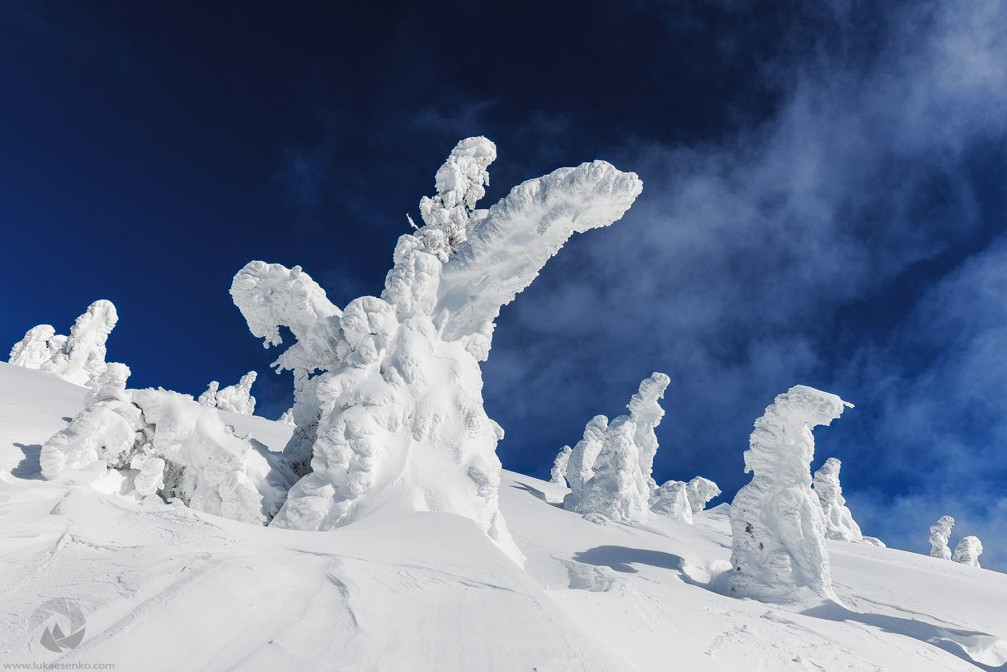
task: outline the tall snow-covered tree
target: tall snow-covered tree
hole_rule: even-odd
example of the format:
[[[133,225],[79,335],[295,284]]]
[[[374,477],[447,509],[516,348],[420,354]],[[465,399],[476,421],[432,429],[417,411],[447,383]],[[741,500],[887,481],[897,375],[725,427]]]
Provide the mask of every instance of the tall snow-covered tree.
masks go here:
[[[604,416],[598,416],[587,425],[584,437],[571,454],[567,472],[572,492],[564,499],[564,507],[577,512],[601,514],[617,521],[644,521],[650,510],[650,501],[656,485],[652,477],[653,463],[658,446],[655,430],[665,413],[659,402],[670,381],[667,375],[656,372],[642,382],[628,405],[629,414],[620,416],[608,424]],[[590,462],[590,468],[585,468],[585,462]]]
[[[831,583],[831,566],[826,544],[826,522],[819,500],[811,488],[812,478],[810,467],[814,457],[813,427],[829,424],[841,415],[844,409],[853,406],[834,395],[801,384],[778,396],[755,423],[748,450],[744,454],[746,473],[753,473],[753,479],[737,493],[731,507],[731,523],[733,539],[731,589],[735,594],[771,601],[793,600],[804,587],[825,598],[835,598]]]
[[[967,536],[962,538],[956,547],[952,559],[954,562],[978,568],[980,567],[979,558],[983,551],[983,547],[981,542],[976,536]]]
[[[841,461],[831,456],[813,476],[813,488],[822,506],[825,517],[827,538],[832,539],[850,541],[863,541],[864,537],[860,528],[854,519],[843,496],[839,477],[841,466]]]
[[[930,527],[930,534],[929,541],[931,545],[930,556],[946,560],[951,560],[952,554],[949,546],[949,542],[955,520],[952,516],[944,515],[935,524]]]
[[[377,509],[450,511],[471,518],[514,559],[521,559],[497,505],[501,466],[494,450],[503,430],[485,414],[479,363],[487,358],[499,309],[523,291],[572,234],[609,225],[620,218],[642,190],[639,178],[600,161],[562,169],[520,185],[487,211],[475,208],[488,182],[487,167],[497,155],[494,144],[479,136],[460,141],[436,175],[436,195],[420,201],[424,226],[399,238],[381,297],[365,296],[351,301],[343,311],[328,301],[323,290],[300,269],[257,261],[247,264],[234,278],[231,293],[254,335],[265,339],[265,346],[281,344],[279,326],[289,327],[296,340],[275,362],[277,370],[292,369],[295,378],[294,433],[285,454],[304,477],[293,487],[274,524],[297,529],[328,529],[349,523]]]

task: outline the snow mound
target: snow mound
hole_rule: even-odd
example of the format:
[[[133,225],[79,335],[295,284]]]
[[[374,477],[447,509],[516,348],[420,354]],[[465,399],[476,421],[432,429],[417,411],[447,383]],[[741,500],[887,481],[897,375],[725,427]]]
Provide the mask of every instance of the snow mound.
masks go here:
[[[119,319],[114,305],[109,300],[99,300],[92,303],[83,314],[76,319],[69,336],[57,335],[52,325],[39,325],[29,330],[23,339],[13,346],[9,356],[9,363],[27,368],[53,373],[70,382],[83,386],[93,385],[105,370],[106,341]]]
[[[340,527],[378,510],[454,512],[470,518],[515,559],[521,559],[499,510],[498,499],[501,466],[494,450],[504,431],[483,410],[480,362],[487,357],[498,311],[533,281],[543,266],[574,233],[609,225],[621,217],[642,190],[638,177],[600,161],[562,169],[518,186],[487,211],[474,208],[488,181],[487,165],[496,157],[495,145],[483,137],[461,140],[436,175],[436,195],[422,200],[420,208],[425,225],[399,238],[382,295],[356,298],[342,311],[328,301],[322,288],[302,271],[255,260],[236,274],[230,293],[255,334],[269,346],[281,344],[279,327],[288,326],[297,341],[274,362],[277,370],[292,369],[295,377],[294,434],[283,452],[300,475],[274,525],[312,531]]]
[[[572,451],[568,464],[568,475],[571,491],[564,500],[564,508],[584,514],[595,513],[622,522],[646,520],[650,510],[651,497],[657,486],[652,477],[653,462],[659,445],[654,430],[665,415],[659,403],[671,379],[664,373],[655,373],[643,380],[628,404],[629,414],[620,416],[610,423],[605,416],[598,416],[588,423],[583,438]],[[685,509],[690,510],[686,501]]]
[[[831,581],[830,561],[826,544],[826,523],[821,504],[812,489],[810,466],[814,458],[814,439],[811,429],[821,425],[827,426],[852,405],[835,395],[799,384],[778,396],[755,423],[748,450],[744,453],[746,473],[753,473],[753,479],[737,493],[731,506],[732,556],[731,591],[736,594],[768,601],[787,601],[797,598],[800,589],[807,588],[822,597],[835,599]]]

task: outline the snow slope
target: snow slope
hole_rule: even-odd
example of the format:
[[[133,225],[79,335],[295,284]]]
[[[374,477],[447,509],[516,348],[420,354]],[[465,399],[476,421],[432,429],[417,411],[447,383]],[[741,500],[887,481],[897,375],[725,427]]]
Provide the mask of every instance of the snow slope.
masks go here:
[[[178,506],[135,502],[65,480],[43,481],[38,476],[38,447],[82,407],[85,390],[47,373],[0,365],[0,663],[114,663],[117,670],[439,670],[589,670],[1007,670],[1007,575],[902,551],[829,540],[835,589],[842,604],[822,602],[778,606],[725,595],[731,546],[727,506],[696,514],[693,526],[656,515],[647,525],[596,524],[560,507],[565,488],[505,471],[500,505],[527,563],[523,572],[469,519],[446,513],[416,513],[404,518],[374,516],[329,532],[305,532],[242,524]],[[55,596],[73,599],[86,616],[86,633],[80,646],[59,656],[40,647],[37,632],[26,632],[30,615],[39,604]],[[292,428],[256,417],[225,413],[225,422],[280,451]]]

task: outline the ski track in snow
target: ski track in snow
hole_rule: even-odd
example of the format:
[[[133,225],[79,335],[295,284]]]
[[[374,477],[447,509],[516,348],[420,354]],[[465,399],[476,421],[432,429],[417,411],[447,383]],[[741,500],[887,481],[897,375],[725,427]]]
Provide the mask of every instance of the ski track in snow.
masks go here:
[[[843,605],[827,602],[776,605],[731,597],[725,582],[732,545],[726,506],[699,513],[693,526],[656,515],[643,525],[597,524],[556,505],[567,491],[556,484],[505,472],[500,494],[502,511],[527,563],[523,572],[468,519],[448,514],[422,513],[397,519],[375,516],[331,532],[301,532],[248,525],[172,505],[142,503],[100,493],[82,482],[37,480],[37,447],[80,409],[84,390],[51,375],[0,364],[0,592],[0,662],[115,663],[120,670],[530,670],[547,671],[718,670],[1007,670],[1007,576],[903,551],[829,540],[835,589]],[[45,651],[25,629],[31,612],[53,596],[77,601],[87,618],[83,643],[61,656]],[[225,413],[225,421],[278,451],[291,428],[259,418]]]

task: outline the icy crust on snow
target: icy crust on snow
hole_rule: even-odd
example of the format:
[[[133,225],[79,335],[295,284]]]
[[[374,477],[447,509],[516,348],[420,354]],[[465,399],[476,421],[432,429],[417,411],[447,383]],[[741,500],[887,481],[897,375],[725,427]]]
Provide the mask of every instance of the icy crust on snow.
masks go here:
[[[420,209],[425,225],[398,240],[381,297],[365,296],[350,302],[342,312],[328,301],[323,290],[299,269],[253,261],[236,274],[231,294],[252,330],[267,346],[280,344],[279,326],[289,327],[297,341],[276,360],[276,368],[293,370],[295,379],[294,434],[284,453],[302,478],[292,489],[274,524],[297,529],[332,529],[379,509],[448,511],[468,516],[515,558],[521,556],[507,531],[497,503],[501,466],[494,450],[503,433],[484,411],[480,362],[487,356],[498,311],[533,281],[542,267],[574,233],[611,224],[625,212],[642,189],[639,179],[604,162],[588,163],[525,182],[489,210],[475,209],[488,181],[487,165],[496,157],[495,145],[483,137],[461,140],[436,175],[436,196],[422,199]]]
[[[952,560],[957,563],[978,568],[980,567],[979,558],[983,551],[983,547],[981,542],[976,536],[966,536],[960,540],[953,553]]]
[[[770,601],[787,601],[797,597],[800,589],[806,588],[825,598],[833,598],[830,562],[826,545],[826,521],[818,496],[811,490],[812,480],[810,466],[814,457],[813,427],[827,426],[852,405],[835,395],[799,384],[778,396],[757,421],[750,439],[750,448],[744,453],[746,473],[753,473],[753,480],[736,494],[731,507],[731,525],[733,538],[731,588],[735,594]]]
[[[244,415],[253,415],[256,402],[255,397],[251,395],[251,388],[257,377],[257,372],[251,371],[240,378],[239,383],[220,389],[218,381],[211,381],[206,391],[199,396],[197,401],[201,405],[211,407]]]
[[[931,545],[930,556],[946,560],[952,560],[952,554],[949,545],[949,541],[955,520],[952,516],[944,515],[930,528],[930,534],[929,541]]]
[[[626,522],[646,520],[650,510],[651,498],[657,486],[652,477],[653,462],[659,444],[654,430],[664,416],[664,411],[659,402],[671,380],[665,373],[655,373],[643,380],[628,404],[629,415],[620,416],[610,423],[605,416],[597,416],[588,423],[583,438],[571,452],[566,475],[572,491],[564,500],[564,508],[584,514],[601,514],[615,521]]]
[[[92,303],[83,314],[77,318],[68,336],[58,335],[52,325],[39,325],[29,330],[23,339],[13,346],[9,356],[9,363],[27,368],[53,373],[73,383],[83,386],[93,385],[105,370],[106,342],[118,319],[115,307],[109,300],[99,300]]]
[[[854,519],[843,496],[839,477],[841,466],[840,460],[830,457],[813,475],[813,488],[818,497],[825,515],[826,529],[826,536],[830,539],[859,542],[864,541],[864,536],[859,526]]]
[[[190,396],[159,389],[126,390],[129,369],[123,364],[110,363],[85,400],[86,407],[63,429],[43,444],[39,461],[44,478],[55,479],[70,471],[96,471],[99,476],[95,486],[142,499],[154,495],[166,501],[176,497],[192,508],[244,522],[265,523],[277,512],[294,477],[262,446],[236,437],[222,421],[217,411],[194,402]]]

